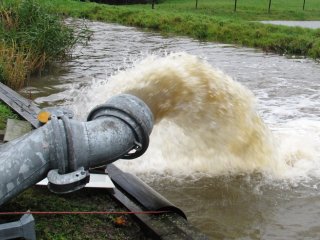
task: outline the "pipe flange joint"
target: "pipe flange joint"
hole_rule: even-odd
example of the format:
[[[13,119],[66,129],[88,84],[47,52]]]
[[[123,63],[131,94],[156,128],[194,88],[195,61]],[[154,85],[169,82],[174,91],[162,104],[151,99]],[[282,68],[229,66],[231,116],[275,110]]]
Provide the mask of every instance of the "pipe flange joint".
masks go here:
[[[134,134],[136,140],[132,149],[127,153],[119,158],[126,159],[131,159],[136,158],[142,155],[147,149],[149,145],[149,136],[152,130],[153,124],[153,116],[151,111],[147,105],[143,101],[137,97],[129,94],[122,94],[111,98],[107,103],[98,106],[93,109],[89,114],[87,120],[88,121],[103,117],[114,117],[119,119],[126,123],[132,130]]]
[[[51,118],[52,129],[53,135],[53,140],[55,151],[54,150],[55,156],[55,158],[58,162],[58,169],[60,174],[62,174],[66,172],[66,168],[68,164],[67,165],[68,160],[64,153],[64,148],[62,144],[63,141],[60,139],[62,139],[61,128],[59,122],[59,121],[56,115],[52,115]]]

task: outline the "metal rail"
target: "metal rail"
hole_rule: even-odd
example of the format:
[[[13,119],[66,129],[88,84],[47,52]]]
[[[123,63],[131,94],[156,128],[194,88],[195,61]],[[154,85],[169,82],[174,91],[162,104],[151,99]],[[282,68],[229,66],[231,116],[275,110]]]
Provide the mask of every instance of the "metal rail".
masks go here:
[[[202,240],[206,240],[209,238],[206,236],[197,229],[188,223],[185,215],[182,210],[175,206],[149,186],[133,175],[122,171],[111,163],[107,167],[109,177],[114,181],[117,188],[115,188],[113,193],[111,193],[114,198],[126,208],[132,212],[151,211],[169,211],[167,213],[152,215],[143,215],[135,214],[134,217],[150,238],[154,239],[171,240],[189,240],[193,239]]]

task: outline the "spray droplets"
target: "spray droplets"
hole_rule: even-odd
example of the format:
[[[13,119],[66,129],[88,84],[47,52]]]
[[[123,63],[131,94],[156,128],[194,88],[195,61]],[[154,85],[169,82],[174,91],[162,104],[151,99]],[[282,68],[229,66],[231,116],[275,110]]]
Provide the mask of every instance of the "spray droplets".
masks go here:
[[[217,175],[229,173],[261,171],[276,171],[280,168],[275,156],[272,136],[256,112],[254,96],[249,90],[220,71],[212,67],[205,61],[195,56],[184,53],[175,53],[163,57],[155,56],[149,56],[126,71],[122,71],[111,77],[105,86],[93,87],[88,93],[88,97],[94,100],[91,105],[102,103],[110,96],[121,93],[129,93],[137,96],[147,103],[154,115],[156,126],[151,136],[150,146],[146,154],[142,157],[129,163],[123,163],[124,167],[130,168],[134,164],[134,171],[149,172],[155,172],[163,174],[184,175],[190,175],[196,172]]]

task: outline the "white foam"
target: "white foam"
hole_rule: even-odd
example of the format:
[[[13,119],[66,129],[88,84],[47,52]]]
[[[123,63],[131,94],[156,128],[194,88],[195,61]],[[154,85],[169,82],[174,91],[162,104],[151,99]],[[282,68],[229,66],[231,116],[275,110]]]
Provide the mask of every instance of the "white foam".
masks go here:
[[[306,180],[312,178],[320,178],[320,123],[319,121],[304,119],[297,119],[279,125],[273,129],[274,136],[277,138],[279,154],[279,159],[287,164],[287,169],[282,174],[283,177],[297,180],[302,179]]]
[[[151,108],[155,114],[156,124],[150,138],[150,146],[146,153],[138,159],[129,161],[119,160],[116,164],[125,170],[139,174],[154,174],[179,177],[202,175],[211,176],[245,173],[260,172],[277,179],[306,179],[320,176],[320,122],[302,119],[293,121],[283,121],[279,124],[272,120],[272,133],[257,115],[256,110],[255,99],[249,90],[220,71],[211,67],[207,62],[182,52],[161,57],[153,55],[139,62],[134,63],[133,67],[102,80],[95,80],[90,86],[75,92],[74,109],[78,115],[84,116],[87,110],[106,101],[110,97],[118,93],[127,92],[135,94],[142,98]],[[279,115],[294,113],[294,107],[286,106],[287,112],[279,111]],[[278,113],[276,109],[271,109],[267,116]],[[268,104],[263,105],[264,110]]]

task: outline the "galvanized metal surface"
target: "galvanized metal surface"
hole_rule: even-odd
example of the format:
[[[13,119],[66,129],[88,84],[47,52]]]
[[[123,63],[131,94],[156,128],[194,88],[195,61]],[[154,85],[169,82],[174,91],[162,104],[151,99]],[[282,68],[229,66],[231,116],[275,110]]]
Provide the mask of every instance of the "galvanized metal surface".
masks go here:
[[[6,223],[7,224],[0,224],[0,238],[1,240],[12,239],[20,239],[22,238],[28,240],[36,240],[35,225],[34,219],[32,215],[30,214],[24,214],[18,221]]]
[[[47,136],[52,136],[52,129],[50,125],[37,129],[22,137],[7,143],[0,146],[0,205],[12,198],[29,187],[35,184],[46,176],[46,174],[54,165],[50,166],[50,159],[52,159],[53,139]]]
[[[183,212],[161,196],[134,176],[130,175],[131,180],[126,179],[129,175],[123,172],[112,164],[108,164],[109,174],[113,177],[113,181],[117,187],[113,189],[112,194],[115,199],[130,211],[139,211],[161,209],[165,209],[173,211],[172,213],[157,215],[135,215],[136,219],[143,228],[145,232],[153,239],[182,239],[208,239],[206,236],[187,223]],[[31,172],[36,169],[36,177],[32,176],[28,179],[28,185],[24,185],[22,189],[19,185],[19,192],[22,191],[38,179],[45,177],[46,173],[49,169],[50,164],[44,159],[51,158],[55,159],[56,154],[48,154],[48,148],[53,146],[54,142],[52,138],[43,138],[43,131],[53,131],[53,127],[48,127],[53,123],[49,123],[47,127],[36,130],[40,132],[35,135],[40,139],[32,139],[38,141],[34,144],[40,149],[46,149],[45,153],[29,156],[29,160],[34,157],[38,163],[42,160],[45,165],[37,164],[30,169],[18,168],[19,165],[26,166],[24,162],[17,162],[16,167],[15,174],[19,173],[18,181],[26,180],[24,171]],[[148,115],[148,110],[144,113],[143,103],[138,103],[133,102],[134,107],[126,108],[128,101],[123,101],[124,109],[132,111],[139,111],[139,114],[148,116],[145,122],[138,122],[138,124],[142,129],[135,130],[135,135],[141,134],[135,137],[146,144],[146,140],[141,135],[145,132],[150,134],[152,127],[152,115]],[[89,120],[103,118],[110,114],[105,112],[105,106],[94,109],[89,116]],[[92,147],[88,149],[82,149],[81,154],[85,151],[90,151],[90,155],[95,159],[94,164],[99,163],[98,158],[105,164],[109,159],[106,160],[104,156],[92,156],[94,145],[94,141],[87,145]],[[11,162],[9,165],[2,168],[3,172],[0,172],[0,183],[12,175],[9,170],[12,166]],[[92,142],[95,137],[95,131],[114,126],[112,121],[102,127],[90,126],[91,131]],[[69,132],[72,126],[72,132],[78,132],[78,130],[83,130],[82,123],[74,124],[69,123],[70,127]],[[37,121],[37,113],[41,111],[36,107],[32,108],[36,110],[30,116],[32,122]],[[13,151],[15,144],[6,144],[4,150]],[[15,175],[11,182],[4,187],[15,188]],[[14,94],[11,98],[19,98],[23,102],[25,101],[23,97],[11,90]],[[32,141],[27,145],[27,149],[32,149],[37,151],[37,148],[33,148]],[[14,190],[15,192],[8,198],[1,200],[4,202],[8,199],[16,195],[18,191]],[[126,121],[133,122],[133,124],[137,124],[137,119],[126,119]],[[56,160],[51,163],[55,168],[58,168],[58,161]],[[17,155],[24,156],[24,152],[20,150]],[[107,145],[103,140],[101,144],[105,149]],[[133,188],[131,189],[132,178],[135,183]],[[117,113],[113,112],[113,117],[119,117]],[[137,140],[135,142],[134,150],[137,146],[137,143],[141,145]],[[6,161],[0,157],[0,164]],[[78,159],[79,154],[72,157]],[[128,114],[125,110],[122,116]],[[5,171],[7,175],[1,177]],[[41,125],[34,124],[36,128]],[[87,131],[85,131],[85,136],[88,136]],[[113,134],[119,134],[116,130]],[[140,149],[142,155],[144,150]],[[0,100],[3,96],[0,93]],[[54,110],[53,114],[58,115]],[[62,122],[57,125],[64,125]],[[68,139],[64,135],[63,139]],[[64,150],[67,154],[69,150]],[[71,136],[70,131],[67,135]],[[76,136],[81,137],[80,133]],[[89,157],[84,155],[83,158]],[[145,144],[144,148],[148,147]],[[22,112],[24,111],[22,106]],[[0,152],[2,152],[1,146]],[[74,166],[70,168],[76,168]],[[122,100],[126,98],[125,96]]]
[[[48,182],[48,186],[49,190],[55,193],[62,194],[73,192],[82,188],[90,181],[90,175],[88,170],[85,170],[82,166],[81,168],[75,171],[68,173],[64,174],[60,174],[58,173],[58,169],[54,169],[49,171],[47,176]]]
[[[132,149],[136,149],[137,144],[141,138],[148,138],[148,136],[139,136],[139,134],[147,133],[151,133],[152,123],[146,123],[152,119],[152,114],[149,108],[138,98],[130,95],[120,95],[114,98],[108,103],[109,109],[103,109],[103,114],[99,114],[99,110],[96,116],[92,117],[92,121],[86,122],[81,122],[74,120],[70,120],[70,128],[67,133],[63,120],[54,118],[45,125],[30,133],[20,138],[1,146],[0,149],[0,205],[12,198],[24,190],[42,180],[51,169],[58,169],[60,174],[63,174],[75,171],[82,167],[87,170],[91,167],[95,167],[110,163],[128,154]],[[72,138],[74,155],[72,160],[74,169],[70,169],[67,139],[67,134]],[[128,100],[128,105],[123,104],[124,100]],[[130,120],[129,111],[132,115],[133,120]],[[139,123],[145,124],[142,126],[138,126]],[[144,127],[144,132],[139,131]],[[66,187],[71,187],[66,182]],[[117,105],[117,99],[119,99],[119,105]],[[123,112],[127,114],[120,114]]]
[[[99,118],[109,116],[115,117],[120,119],[125,122],[130,126],[131,126],[136,138],[136,143],[135,147],[131,149],[132,150],[125,155],[121,157],[124,159],[131,159],[136,158],[140,156],[145,152],[148,147],[149,143],[149,136],[151,133],[153,126],[153,116],[148,106],[140,99],[129,94],[122,94],[115,97],[109,99],[107,103],[99,106],[93,109],[90,113],[88,117],[88,121]],[[117,108],[113,107],[117,105]]]

